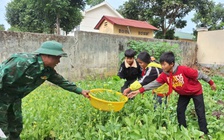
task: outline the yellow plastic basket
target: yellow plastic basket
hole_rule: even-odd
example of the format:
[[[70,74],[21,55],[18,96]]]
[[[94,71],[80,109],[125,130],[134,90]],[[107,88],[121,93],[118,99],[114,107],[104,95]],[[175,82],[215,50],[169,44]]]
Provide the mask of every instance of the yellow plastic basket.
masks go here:
[[[121,110],[124,106],[124,105],[128,100],[128,98],[121,93],[119,92],[107,89],[94,89],[90,90],[90,101],[91,105],[96,108],[103,111],[112,111],[116,112]],[[92,93],[96,94],[100,92],[103,92],[104,91],[112,93],[115,93],[121,95],[122,101],[118,102],[116,102],[108,101],[97,98],[92,95],[91,94]]]

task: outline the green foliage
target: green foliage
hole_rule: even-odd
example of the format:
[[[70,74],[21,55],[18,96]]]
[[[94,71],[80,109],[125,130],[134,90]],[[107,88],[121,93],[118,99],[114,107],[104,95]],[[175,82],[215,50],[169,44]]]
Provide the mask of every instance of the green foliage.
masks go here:
[[[162,39],[164,38],[171,40],[175,39],[175,35],[174,37],[175,32],[173,29],[169,30],[168,30],[165,35],[165,38],[163,33],[162,31],[157,31],[155,35],[155,38]]]
[[[186,116],[188,127],[187,129],[182,127],[180,131],[178,127],[176,112],[176,107],[178,95],[175,93],[171,94],[167,106],[163,104],[154,111],[154,102],[152,94],[150,91],[146,92],[143,97],[140,95],[136,96],[134,100],[129,100],[121,111],[117,112],[106,112],[100,111],[91,106],[89,100],[81,95],[78,95],[64,90],[56,86],[44,84],[23,99],[23,113],[24,129],[21,135],[21,139],[26,140],[42,140],[46,139],[69,140],[141,140],[181,140],[199,140],[199,136],[203,134],[202,132],[198,130],[197,117],[194,110],[194,106],[191,100],[186,111]],[[218,88],[218,91],[212,91],[208,85],[208,83],[202,82],[204,90],[204,98],[206,109],[206,116],[208,124],[208,128],[213,139],[220,140],[224,138],[224,133],[223,129],[224,121],[224,113],[223,111],[224,105],[218,103],[219,100],[224,101],[224,89],[223,84],[224,78],[216,76],[211,78],[215,81]],[[123,81],[118,79],[115,77],[110,77],[106,79],[100,79],[86,80],[75,83],[84,89],[105,88],[119,91]],[[212,113],[219,110],[221,114],[219,118]]]
[[[196,28],[193,32],[195,37],[197,38],[197,28],[205,27],[209,30],[220,30],[224,29],[224,16],[223,18],[224,12],[224,4],[221,3],[215,4],[215,2],[209,0],[207,1],[201,2],[201,4],[196,8],[196,12],[191,20],[196,24]]]
[[[4,25],[2,24],[0,24],[0,31],[4,31],[5,29]]]
[[[224,4],[220,3],[219,3],[216,5],[213,1],[209,1],[209,3],[204,3],[204,5],[203,7],[199,7],[197,11],[192,19],[192,20],[196,25],[197,28],[202,27],[207,27],[209,31],[210,30],[222,30],[224,27]]]
[[[176,62],[180,62],[181,61],[181,57],[180,55],[181,49],[180,49],[178,44],[175,44],[171,45],[170,43],[166,42],[149,42],[139,41],[131,40],[130,42],[129,40],[128,47],[134,49],[137,53],[137,54],[143,51],[147,51],[150,55],[156,58],[156,60],[160,60],[159,59],[162,53],[169,51],[175,52],[174,53],[176,58]],[[120,56],[120,61],[123,61],[124,57],[124,54],[121,58]]]
[[[52,3],[52,0],[43,1],[41,0],[12,0],[6,7],[6,19],[8,23],[12,26],[17,28],[21,31],[31,32],[46,33],[54,33],[56,27],[61,28],[65,31],[68,32],[70,31],[81,22],[82,16],[80,10],[84,9],[85,3],[81,0],[54,0]]]
[[[106,0],[87,0],[87,4],[91,6],[89,7],[92,7],[103,2],[104,1]]]
[[[120,97],[123,95],[119,94],[118,94],[114,91],[100,91],[92,93],[91,94],[92,96],[97,98],[100,99],[107,101],[117,102],[122,101],[123,98]]]
[[[22,31],[17,27],[15,27],[11,26],[7,31],[20,32]]]
[[[173,1],[167,0],[129,0],[122,5],[124,6],[120,6],[118,11],[125,17],[131,19],[146,21],[147,21],[154,26],[158,28],[159,28],[162,33],[161,37],[168,39],[166,35],[169,30],[173,30],[176,28],[184,28],[186,25],[186,20],[182,20],[193,8],[193,3],[192,1],[188,1],[172,0]],[[174,37],[174,34],[170,35]]]
[[[154,26],[160,29],[159,34],[155,37],[169,39],[170,35],[169,36],[165,35],[168,34],[169,30],[181,29],[185,27],[187,25],[187,21],[183,19],[188,13],[192,11],[196,11],[195,17],[192,19],[196,24],[199,27],[203,24],[212,29],[223,29],[223,4],[218,4],[218,5],[214,7],[214,2],[211,0],[156,0],[128,0],[130,1],[126,1],[123,5],[119,7],[118,11],[125,17],[131,19],[139,20],[143,21],[147,21]],[[173,37],[174,33],[170,36]]]

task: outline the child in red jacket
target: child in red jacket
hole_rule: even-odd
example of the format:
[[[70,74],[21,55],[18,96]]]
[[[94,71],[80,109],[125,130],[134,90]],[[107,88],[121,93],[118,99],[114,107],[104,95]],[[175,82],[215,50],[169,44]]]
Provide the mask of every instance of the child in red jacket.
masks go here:
[[[142,93],[147,90],[151,90],[162,85],[162,84],[166,83],[174,90],[179,94],[179,97],[177,105],[177,117],[179,125],[179,126],[184,125],[182,126],[187,127],[186,123],[185,114],[186,109],[188,104],[189,104],[190,99],[193,99],[193,101],[198,118],[198,121],[200,130],[206,134],[208,133],[207,124],[205,114],[205,107],[204,103],[202,86],[200,82],[198,80],[202,79],[203,80],[209,83],[212,89],[212,90],[216,90],[216,86],[214,82],[206,75],[195,69],[185,66],[181,66],[177,64],[175,64],[175,57],[173,53],[174,52],[166,52],[162,54],[160,58],[160,62],[162,66],[163,71],[159,77],[154,81],[144,86],[140,89],[136,91],[134,91],[128,94],[128,98],[132,98],[138,94],[138,93]]]

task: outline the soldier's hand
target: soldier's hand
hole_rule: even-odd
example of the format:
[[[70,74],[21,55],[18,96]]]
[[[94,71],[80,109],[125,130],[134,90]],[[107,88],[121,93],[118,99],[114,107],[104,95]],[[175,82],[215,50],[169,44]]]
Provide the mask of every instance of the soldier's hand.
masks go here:
[[[85,97],[88,98],[90,98],[89,93],[91,91],[87,90],[82,90],[81,94]]]

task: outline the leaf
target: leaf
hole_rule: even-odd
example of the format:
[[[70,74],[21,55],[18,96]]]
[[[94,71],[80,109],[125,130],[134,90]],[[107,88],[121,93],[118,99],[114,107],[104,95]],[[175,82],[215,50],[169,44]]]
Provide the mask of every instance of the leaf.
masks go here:
[[[127,116],[125,119],[125,124],[126,122],[127,126],[129,126],[133,123],[131,121]]]

